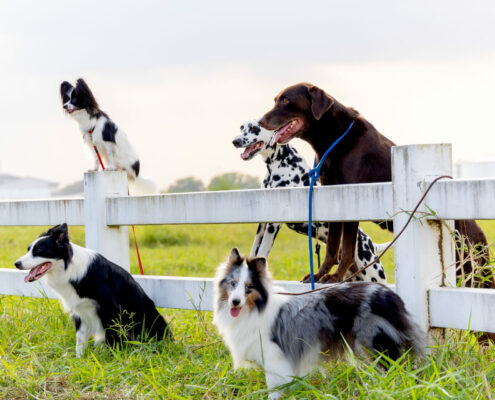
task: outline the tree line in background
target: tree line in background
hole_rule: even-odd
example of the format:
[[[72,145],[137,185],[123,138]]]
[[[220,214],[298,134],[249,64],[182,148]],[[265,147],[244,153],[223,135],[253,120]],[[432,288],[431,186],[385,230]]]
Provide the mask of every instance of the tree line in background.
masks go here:
[[[233,172],[230,173],[223,173],[212,178],[209,184],[206,187],[201,180],[191,176],[178,179],[167,188],[160,191],[163,193],[179,193],[205,191],[205,190],[212,191],[228,190],[247,189],[260,188],[260,182],[258,178],[254,176]],[[63,187],[52,194],[56,196],[64,196],[81,195],[84,190],[84,185],[82,179],[69,185]]]
[[[231,190],[242,189],[252,189],[260,187],[260,182],[258,178],[254,176],[233,172],[218,175],[212,178],[209,184],[206,187],[201,180],[194,177],[187,177],[181,178],[172,183],[165,192],[168,193],[176,193],[195,192],[208,190],[209,191]]]

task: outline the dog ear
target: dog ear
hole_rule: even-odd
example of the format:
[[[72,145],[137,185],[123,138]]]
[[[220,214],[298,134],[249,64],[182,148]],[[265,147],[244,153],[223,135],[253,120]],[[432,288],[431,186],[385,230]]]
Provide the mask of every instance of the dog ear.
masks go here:
[[[237,265],[242,264],[243,259],[240,254],[237,248],[234,247],[231,251],[228,261],[230,265],[231,264]]]
[[[311,108],[313,115],[316,120],[320,120],[324,113],[330,109],[335,102],[335,99],[328,95],[321,89],[315,86],[311,86],[308,90],[309,94],[311,98]]]
[[[247,264],[249,269],[255,271],[259,274],[265,271],[267,263],[266,262],[266,258],[262,257],[255,257],[247,260]]]
[[[79,78],[76,82],[76,89],[78,92],[84,99],[86,103],[86,107],[90,113],[96,113],[98,110],[98,105],[94,96],[88,85],[86,83],[83,78]]]
[[[64,223],[55,226],[48,231],[47,234],[48,235],[54,239],[57,245],[62,247],[63,246],[69,243],[69,241],[68,228],[66,223]]]
[[[73,87],[69,82],[65,81],[61,83],[60,87],[60,91],[62,98],[64,94],[66,94],[69,89]]]

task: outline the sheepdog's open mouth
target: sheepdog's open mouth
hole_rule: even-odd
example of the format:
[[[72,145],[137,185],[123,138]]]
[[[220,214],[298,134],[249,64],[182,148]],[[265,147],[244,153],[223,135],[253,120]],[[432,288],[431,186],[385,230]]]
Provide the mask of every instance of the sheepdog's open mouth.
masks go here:
[[[230,313],[233,318],[234,316],[234,318],[239,316],[241,309],[240,307],[231,307],[230,309]]]
[[[275,131],[275,133],[271,140],[270,145],[272,146],[276,143],[285,144],[291,140],[300,130],[303,126],[303,121],[299,118],[295,118],[284,125],[279,129]]]
[[[43,276],[52,266],[52,262],[45,262],[31,269],[24,279],[25,282],[32,282],[37,280]]]
[[[68,115],[69,114],[73,113],[76,109],[65,109],[65,111]]]
[[[248,146],[245,150],[240,156],[243,160],[247,160],[251,159],[254,155],[262,149],[264,145],[264,142],[259,141],[252,145]]]

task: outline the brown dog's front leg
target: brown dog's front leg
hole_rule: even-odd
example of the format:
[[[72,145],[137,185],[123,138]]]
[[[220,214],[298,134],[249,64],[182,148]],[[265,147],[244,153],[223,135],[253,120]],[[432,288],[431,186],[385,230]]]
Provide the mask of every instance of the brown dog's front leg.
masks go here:
[[[334,274],[325,274],[318,282],[339,282],[343,280],[347,272],[355,263],[355,254],[359,222],[347,222],[343,224],[342,247],[342,255],[337,270]]]
[[[344,224],[340,222],[331,222],[328,226],[329,228],[326,245],[326,251],[325,258],[318,271],[314,277],[315,282],[317,282],[323,277],[327,275],[332,266],[338,262],[338,258],[342,233],[342,229]],[[302,282],[306,283],[310,283],[310,273],[303,278]]]

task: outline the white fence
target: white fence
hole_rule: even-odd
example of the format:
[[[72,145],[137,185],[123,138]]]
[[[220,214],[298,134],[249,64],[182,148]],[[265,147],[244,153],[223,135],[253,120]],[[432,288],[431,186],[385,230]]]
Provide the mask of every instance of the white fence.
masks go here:
[[[63,222],[73,225],[85,225],[86,246],[99,252],[125,268],[129,268],[128,225],[278,222],[299,222],[307,220],[308,188],[294,188],[263,190],[251,190],[144,196],[127,196],[127,184],[124,172],[109,172],[85,173],[85,199],[17,201],[0,202],[0,225],[52,225]],[[438,182],[429,193],[420,210],[427,212],[426,205],[437,213],[437,217],[415,219],[395,245],[396,290],[404,300],[408,309],[424,327],[447,327],[495,332],[495,290],[483,289],[455,288],[454,247],[447,227],[436,219],[495,219],[495,179],[485,180],[447,180]],[[375,220],[393,218],[395,231],[399,232],[408,217],[404,212],[413,208],[430,182],[438,175],[452,175],[451,145],[446,144],[401,146],[392,148],[393,181],[389,183],[345,185],[314,188],[314,220],[325,221]],[[159,307],[212,310],[212,279],[156,276],[134,276]],[[39,283],[27,284],[23,282],[24,272],[0,268],[0,294],[39,297],[43,295],[54,297],[50,290]],[[307,284],[283,281],[278,284],[293,292],[309,290]],[[301,265],[302,272],[308,269],[307,265]],[[210,260],[215,264],[222,260]]]

